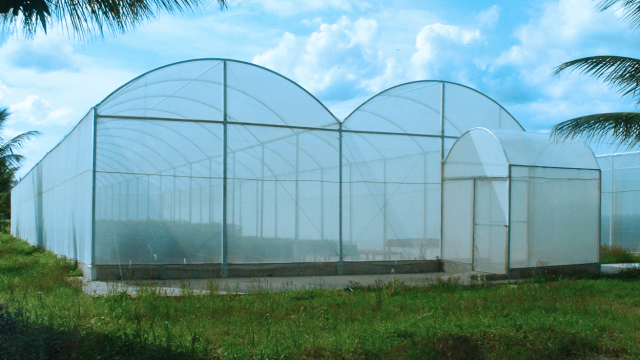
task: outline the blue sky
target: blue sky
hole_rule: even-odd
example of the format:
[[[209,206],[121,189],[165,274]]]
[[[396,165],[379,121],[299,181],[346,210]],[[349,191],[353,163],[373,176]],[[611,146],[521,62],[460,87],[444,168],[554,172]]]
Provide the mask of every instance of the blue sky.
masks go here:
[[[618,55],[640,57],[640,32],[631,32],[620,20],[620,11],[597,12],[591,0],[512,1],[466,1],[444,0],[383,2],[371,0],[233,0],[226,12],[212,6],[202,11],[173,16],[163,15],[124,35],[108,36],[81,43],[58,27],[30,39],[15,35],[0,35],[0,106],[9,107],[14,114],[7,130],[9,136],[28,130],[39,130],[45,134],[37,140],[30,142],[23,151],[27,158],[22,175],[60,140],[89,109],[122,84],[144,72],[169,63],[194,58],[232,58],[256,63],[277,71],[299,83],[340,115],[383,89],[408,81],[420,79],[448,80],[473,87],[498,101],[529,131],[545,131],[560,121],[591,113],[636,110],[631,99],[623,98],[597,81],[575,73],[552,77],[553,68],[565,61],[591,55]],[[611,147],[599,146],[595,153],[610,153]]]

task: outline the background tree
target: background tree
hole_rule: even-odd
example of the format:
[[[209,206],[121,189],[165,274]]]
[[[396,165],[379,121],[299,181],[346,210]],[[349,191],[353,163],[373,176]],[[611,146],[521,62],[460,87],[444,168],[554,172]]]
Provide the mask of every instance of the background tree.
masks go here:
[[[67,30],[71,30],[81,38],[85,38],[96,33],[103,35],[104,27],[113,33],[123,33],[134,28],[145,20],[152,19],[160,12],[174,13],[197,9],[215,1],[221,9],[226,9],[228,0],[0,0],[0,23],[5,31],[15,28],[20,29],[29,37],[35,35],[39,28],[46,33],[47,24],[58,22]]]
[[[634,147],[640,143],[640,112],[619,112],[588,115],[561,122],[553,127],[551,133],[553,137],[563,140],[577,138],[582,138],[586,140],[601,140],[609,137],[618,146]],[[616,89],[623,96],[630,96],[635,100],[636,106],[640,106],[640,59],[617,56],[593,56],[574,60],[562,64],[555,69],[554,76],[566,70],[579,72],[602,80],[606,84]],[[612,9],[622,9],[622,19],[632,31],[640,28],[640,0],[600,0],[596,6],[600,12]]]
[[[10,218],[10,191],[16,181],[15,175],[24,160],[24,156],[16,153],[29,139],[41,134],[37,131],[31,131],[20,134],[5,142],[5,127],[9,117],[10,113],[7,108],[0,108],[0,218],[6,219]]]

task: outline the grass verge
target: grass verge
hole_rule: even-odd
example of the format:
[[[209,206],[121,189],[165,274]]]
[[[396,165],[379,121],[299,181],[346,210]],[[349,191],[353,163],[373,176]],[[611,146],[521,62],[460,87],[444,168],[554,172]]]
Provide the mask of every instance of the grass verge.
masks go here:
[[[601,263],[604,264],[627,263],[640,263],[640,254],[632,253],[628,250],[621,247],[616,246],[612,246],[602,245],[601,248]]]
[[[134,299],[125,293],[99,297],[85,296],[72,276],[73,264],[7,235],[0,235],[0,359],[367,359],[568,359],[637,358],[640,354],[640,273],[636,272],[568,279],[560,277],[537,278],[519,285],[485,285],[477,287],[462,287],[450,282],[440,282],[428,287],[409,286],[396,282],[384,286],[352,287],[342,290],[325,290],[270,292],[248,295],[194,295],[188,291],[178,297],[164,297],[149,288]]]

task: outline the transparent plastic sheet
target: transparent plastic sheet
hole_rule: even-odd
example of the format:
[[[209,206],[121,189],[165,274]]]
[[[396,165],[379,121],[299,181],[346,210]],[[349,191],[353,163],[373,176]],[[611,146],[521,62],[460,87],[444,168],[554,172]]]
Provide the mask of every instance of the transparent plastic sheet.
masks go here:
[[[613,179],[614,171],[612,171],[612,167],[615,157],[613,156],[598,156],[597,160],[601,170],[601,234],[600,236],[601,244],[606,245],[612,245],[613,241],[611,231],[612,230],[611,223],[613,219],[612,217],[613,185]]]
[[[477,179],[475,185],[474,218],[473,244],[474,270],[493,273],[506,273],[506,259],[508,235],[508,181],[504,179]]]
[[[445,179],[443,182],[443,202],[442,255],[442,259],[467,264],[472,264],[472,258],[474,211],[475,190],[474,179],[454,180],[449,180]]]
[[[98,105],[99,114],[103,116],[129,116],[222,121],[223,115],[223,60],[199,60],[180,63],[158,69],[143,75],[120,88]]]
[[[619,154],[597,157],[602,171],[602,240],[603,244],[618,246],[640,253],[640,228],[638,224],[640,220],[640,178],[640,153],[633,153]]]
[[[98,118],[96,156],[96,203],[95,260],[97,264],[140,264],[221,263],[222,213],[222,125],[216,123]]]
[[[343,241],[345,245],[345,259],[351,261],[435,259],[439,254],[440,212],[440,139],[428,137],[383,135],[355,133],[343,133]]]
[[[599,175],[597,170],[545,168],[513,166],[511,172],[511,268],[517,268],[594,263],[598,262],[598,234],[599,198],[598,193]]]
[[[337,131],[291,129],[261,126],[236,125],[230,124],[228,130],[228,227],[233,230],[229,235],[229,263],[240,263],[328,262],[339,260],[339,236],[337,227],[339,211],[338,193],[339,187],[339,135]]]
[[[63,140],[40,161],[12,190],[12,216],[11,231],[13,235],[58,254],[75,259],[87,264],[91,264],[92,215],[93,111],[90,111]]]
[[[470,261],[463,256],[473,239],[473,265],[475,270],[499,273],[506,271],[506,261],[510,259],[510,268],[519,268],[596,263],[598,259],[600,180],[593,153],[583,143],[571,144],[557,143],[534,134],[478,129],[473,129],[462,135],[452,147],[444,163],[443,234],[443,259],[462,262]],[[524,162],[531,166],[520,166],[508,163],[513,159]],[[559,167],[547,167],[535,166],[542,163],[546,165],[558,163]],[[570,163],[580,168],[561,168]],[[468,231],[473,223],[472,236]],[[504,180],[494,177],[502,175]]]

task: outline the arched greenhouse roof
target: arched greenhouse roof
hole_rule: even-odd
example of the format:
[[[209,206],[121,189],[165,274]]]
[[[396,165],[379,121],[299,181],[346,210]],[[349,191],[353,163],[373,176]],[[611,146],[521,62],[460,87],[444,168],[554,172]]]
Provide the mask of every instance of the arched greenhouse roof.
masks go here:
[[[250,123],[289,126],[324,128],[338,128],[339,122],[323,104],[307,91],[291,80],[272,71],[254,64],[229,59],[196,59],[171,64],[150,71],[132,80],[115,91],[97,105],[98,116],[125,116],[149,118],[202,120],[223,121],[225,98],[229,123]],[[223,85],[226,81],[226,92]],[[226,79],[224,69],[226,65]]]
[[[508,177],[509,165],[540,167],[599,170],[599,166],[593,152],[585,142],[579,140],[559,142],[551,140],[548,134],[518,132],[503,130],[490,130],[483,128],[475,128],[466,132],[455,142],[445,160],[444,165],[444,178],[473,177]]]
[[[525,131],[509,112],[489,97],[469,87],[451,82],[425,80],[406,83],[385,90],[367,100],[346,117],[343,123],[343,129],[348,130],[385,132],[403,134],[432,135],[442,135],[442,121],[444,120],[444,136],[458,137],[469,128],[481,126],[493,129],[505,129],[517,131]],[[444,118],[440,116],[444,110]]]

